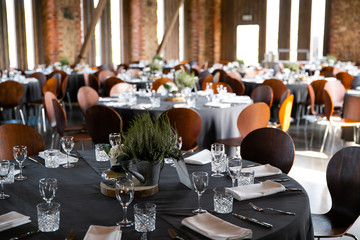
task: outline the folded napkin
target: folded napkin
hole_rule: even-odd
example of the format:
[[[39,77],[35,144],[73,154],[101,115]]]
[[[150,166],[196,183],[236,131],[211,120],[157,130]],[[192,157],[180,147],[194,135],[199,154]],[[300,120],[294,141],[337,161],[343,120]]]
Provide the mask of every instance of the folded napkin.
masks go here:
[[[64,153],[60,152],[59,155],[59,163],[60,165],[68,163],[67,162],[67,155]],[[78,162],[78,158],[70,156],[69,157],[69,161],[70,163],[74,163]],[[42,158],[45,159],[45,156],[44,152],[39,152],[38,156]]]
[[[182,224],[187,227],[211,239],[218,240],[232,240],[239,239],[252,238],[252,230],[240,227],[225,221],[219,218],[208,213],[199,214],[191,217],[186,218],[182,220]]]
[[[84,238],[84,240],[96,240],[100,239],[105,240],[121,240],[122,231],[121,231],[119,226],[111,226],[111,227],[95,225],[91,225],[88,230]]]
[[[125,106],[128,104],[125,102],[107,102],[103,104],[110,107],[120,107]]]
[[[204,105],[208,107],[221,108],[230,108],[231,106],[231,104],[229,103],[211,102],[206,103]]]
[[[270,165],[271,164],[264,164],[266,165],[262,165],[246,168],[245,167],[243,171],[248,171],[253,170],[254,172],[254,177],[262,177],[275,175],[283,173],[282,172],[281,170],[275,167]]]
[[[268,180],[267,181],[260,183],[241,186],[231,188],[227,188],[233,193],[234,198],[240,201],[250,199],[261,197],[274,194],[280,192],[282,192],[286,190],[284,186],[282,184]]]
[[[249,96],[233,96],[235,97],[226,98],[222,100],[222,103],[252,103],[252,101]]]
[[[0,216],[0,232],[12,228],[25,224],[31,222],[30,217],[19,213],[14,211],[11,211],[11,212],[4,214]]]
[[[107,97],[103,98],[101,96],[98,100],[98,101],[103,102],[113,102],[118,100],[119,99],[111,97]]]
[[[149,109],[153,106],[152,105],[151,103],[145,104],[147,103],[142,103],[137,105],[131,106],[131,109]]]
[[[185,103],[177,103],[179,104],[175,104],[174,103],[173,108],[189,108],[187,104]]]
[[[205,149],[195,154],[184,159],[185,161],[185,163],[199,165],[204,165],[208,163],[210,163],[212,158],[211,153],[208,149]]]

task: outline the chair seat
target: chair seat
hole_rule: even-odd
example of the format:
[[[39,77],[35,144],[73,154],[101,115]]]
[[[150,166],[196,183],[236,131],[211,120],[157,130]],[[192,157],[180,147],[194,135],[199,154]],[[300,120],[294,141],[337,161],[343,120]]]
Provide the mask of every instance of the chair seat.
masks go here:
[[[69,135],[74,137],[74,142],[80,142],[87,141],[91,141],[92,139],[88,132],[77,132],[75,133],[68,133],[65,135]]]
[[[240,146],[243,139],[242,137],[238,137],[236,138],[232,138],[220,139],[216,140],[217,143],[221,143],[227,146],[234,147]]]
[[[330,118],[331,124],[335,125],[333,126],[345,127],[349,127],[360,126],[360,122],[355,120],[343,118],[336,117],[332,117]]]
[[[66,127],[64,131],[66,132],[77,131],[87,131],[86,124],[75,124],[67,126]]]
[[[312,214],[312,219],[314,227],[314,236],[317,237],[339,237],[343,235],[350,228],[352,224],[346,223],[346,221],[338,216],[334,217],[327,213],[328,214]]]

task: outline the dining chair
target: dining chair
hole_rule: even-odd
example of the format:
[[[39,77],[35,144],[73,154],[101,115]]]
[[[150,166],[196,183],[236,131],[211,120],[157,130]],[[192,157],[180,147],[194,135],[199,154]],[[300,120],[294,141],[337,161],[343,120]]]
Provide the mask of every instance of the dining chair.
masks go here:
[[[290,126],[291,122],[291,114],[293,105],[294,95],[291,95],[287,97],[282,103],[279,110],[279,117],[278,115],[279,122],[275,124],[271,124],[267,126],[269,127],[276,128],[280,128],[282,131],[287,132]]]
[[[27,146],[28,156],[38,155],[39,152],[45,150],[45,143],[41,134],[31,127],[26,125],[20,124],[6,124],[0,126],[0,159],[9,159],[7,160],[13,159],[13,149],[12,151],[13,146],[22,145]]]
[[[324,103],[323,100],[323,91],[324,87],[327,82],[327,80],[323,79],[319,79],[321,80],[316,80],[311,82],[311,86],[313,87],[315,95],[315,108],[318,108],[317,112],[318,111],[319,113],[323,112],[320,110]]]
[[[168,78],[160,78],[158,79],[157,79],[153,82],[151,90],[155,90],[153,91],[157,92],[159,87],[164,84],[169,82],[173,82],[173,80]]]
[[[231,72],[226,72],[228,77],[230,77],[234,79],[236,79],[240,81],[242,80],[241,74],[239,72],[235,71],[229,71]]]
[[[218,81],[220,82],[224,82],[225,78],[229,75],[222,69],[215,69],[212,73],[213,77],[214,75],[214,78],[217,73],[219,76]]]
[[[89,107],[96,105],[99,99],[99,94],[92,88],[88,86],[82,86],[84,87],[80,87],[77,94],[77,98],[79,106],[83,114],[84,116],[86,111]]]
[[[233,90],[230,85],[224,82],[215,82],[215,84],[214,82],[212,86],[213,88],[214,94],[218,94],[219,93],[218,91],[218,87],[222,86],[223,88],[227,90],[228,93],[233,93]]]
[[[331,97],[334,104],[334,110],[335,112],[340,114],[343,104],[346,91],[346,90],[343,84],[339,81],[327,81],[324,86],[324,89],[327,90]]]
[[[171,125],[182,139],[182,146],[181,150],[188,151],[193,151],[197,149],[198,145],[196,141],[200,134],[202,126],[202,121],[199,113],[192,109],[188,108],[173,108],[166,111],[161,114],[160,119],[162,119],[166,114],[168,117]]]
[[[57,95],[59,98],[59,92],[61,88],[62,81],[64,81],[64,80],[68,75],[67,73],[61,70],[55,70],[49,74],[49,78],[55,77],[58,81],[57,83],[58,83],[57,87],[58,91]]]
[[[207,76],[207,78],[206,76],[202,82],[201,89],[205,91],[207,87],[207,84],[212,83],[214,83],[214,76],[211,74]]]
[[[74,142],[82,142],[82,146],[84,149],[84,141],[91,141],[92,139],[89,133],[86,129],[74,129],[72,132],[68,126],[67,128],[67,117],[64,109],[57,99],[52,99],[56,123],[55,129],[56,133],[60,136],[69,135],[74,137]],[[52,140],[52,142],[52,147],[54,144]]]
[[[47,79],[45,75],[41,72],[35,72],[31,74],[30,73],[29,78],[35,78],[39,81],[40,87],[41,90],[44,85]]]
[[[106,79],[110,77],[114,77],[115,75],[115,73],[109,70],[105,69],[104,70],[100,70],[97,77],[99,78],[97,79],[101,82],[99,83],[103,83]]]
[[[352,82],[354,78],[352,75],[347,72],[340,72],[335,75],[336,79],[340,80],[341,82],[344,86],[346,90],[348,90],[352,88]]]
[[[273,98],[273,91],[271,87],[266,85],[260,85],[253,90],[251,94],[251,99],[252,99],[254,103],[259,102],[263,102],[267,104],[270,108],[272,106]]]
[[[322,69],[320,71],[320,76],[329,77],[334,77],[334,67],[330,66],[325,66],[327,67],[322,67]]]
[[[360,126],[360,122],[355,120],[346,118],[342,118],[339,116],[333,116],[334,108],[334,106],[332,98],[329,92],[325,89],[324,88],[323,97],[325,106],[324,109],[324,114],[328,121],[324,135],[322,145],[320,151],[321,152],[323,152],[328,133],[329,133],[330,129],[330,127],[334,127],[333,137],[332,141],[331,154],[333,151],[336,133],[339,128],[344,127],[354,127],[359,128]],[[354,131],[354,142],[356,141],[357,137],[356,135],[357,131]]]
[[[253,131],[248,134],[243,140],[241,144],[241,158],[262,164],[269,164],[280,169],[283,173],[288,174],[292,167],[294,161],[295,155],[295,148],[294,143],[291,137],[285,132],[279,129],[275,128],[261,128]]]
[[[0,85],[0,110],[1,112],[6,111],[11,111],[11,115],[13,114],[12,110],[14,110],[15,120],[16,118],[16,113],[17,111],[20,116],[21,121],[24,125],[25,123],[24,115],[20,104],[20,102],[23,96],[23,86],[18,82],[11,80],[7,80],[9,81],[1,82]]]
[[[124,83],[126,82],[121,79],[116,77],[110,77],[108,78],[103,82],[105,91],[105,95],[108,96],[110,96],[110,91],[113,86],[119,83]]]
[[[93,74],[89,74],[88,85],[86,85],[92,87],[95,91],[99,92],[100,90],[101,85],[100,82],[97,77]]]
[[[118,83],[113,86],[110,90],[109,96],[111,97],[117,95],[136,90],[131,84],[124,82],[122,83]]]
[[[61,82],[60,91],[57,92],[59,92],[58,97],[57,96],[59,102],[61,103],[65,110],[65,106],[64,99],[67,95],[68,103],[70,110],[72,109],[72,105],[71,104],[69,92],[68,93],[67,89],[69,78],[69,76],[66,76],[64,80]]]
[[[314,230],[314,237],[318,239],[324,238],[348,236],[354,239],[359,239],[354,235],[347,232],[353,224],[358,218],[360,214],[360,191],[359,193],[360,185],[360,180],[359,176],[360,170],[360,163],[358,157],[360,154],[360,147],[345,147],[334,154],[329,161],[326,172],[326,178],[328,189],[330,193],[332,205],[330,210],[323,214],[312,214],[312,219]]]
[[[106,106],[100,105],[94,105],[86,110],[85,117],[86,125],[92,140],[94,144],[103,143],[109,143],[109,133],[122,133],[123,122],[121,116],[113,109]]]
[[[286,91],[285,90],[281,96],[280,101],[280,103],[279,101],[280,107],[281,105],[285,100],[287,98],[290,96],[290,91],[288,88]]]
[[[206,69],[204,71],[200,72],[200,73],[198,77],[199,78],[198,85],[198,89],[202,89],[203,84],[202,86],[202,84],[205,78],[209,76],[210,75],[212,74]]]
[[[250,105],[240,112],[237,121],[237,126],[241,137],[218,139],[215,142],[222,143],[227,146],[232,147],[237,147],[237,155],[241,154],[239,148],[243,139],[251,132],[256,129],[262,128],[267,126],[270,118],[270,109],[267,104],[262,102],[258,102]]]
[[[199,76],[201,71],[201,67],[196,65],[195,65],[191,67],[190,72],[191,73],[192,73],[196,76],[198,77]]]
[[[233,78],[229,76],[225,78],[224,83],[228,84],[231,88],[234,93],[239,96],[244,95],[245,91],[245,87],[241,80],[235,79],[237,78]]]
[[[264,85],[269,86],[272,88],[273,92],[273,101],[272,106],[274,106],[278,107],[280,104],[282,94],[287,90],[287,88],[285,84],[280,80],[278,79],[267,79],[261,84]]]

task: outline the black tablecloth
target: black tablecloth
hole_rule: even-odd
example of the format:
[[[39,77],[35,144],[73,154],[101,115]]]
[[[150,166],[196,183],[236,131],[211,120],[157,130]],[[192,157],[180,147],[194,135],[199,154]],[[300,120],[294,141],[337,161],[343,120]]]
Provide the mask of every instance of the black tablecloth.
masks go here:
[[[75,239],[82,239],[91,224],[95,225],[114,226],[116,222],[122,219],[122,208],[117,200],[101,194],[99,184],[101,180],[100,173],[109,166],[109,162],[96,162],[94,158],[94,150],[80,152],[83,157],[75,164],[75,168],[67,169],[61,167],[56,169],[49,169],[27,159],[23,173],[29,178],[24,181],[5,186],[5,192],[11,195],[8,200],[1,200],[0,215],[12,211],[16,211],[31,217],[32,222],[15,228],[0,232],[0,239],[6,239],[37,228],[36,204],[42,202],[38,189],[38,182],[41,177],[56,177],[58,181],[58,189],[54,201],[61,203],[60,229],[52,233],[39,233],[27,239],[63,239],[73,229],[75,233]],[[241,227],[252,229],[253,233],[253,239],[313,239],[313,231],[308,197],[305,190],[299,192],[287,191],[266,197],[250,200],[257,205],[264,207],[270,206],[276,208],[296,212],[296,216],[291,216],[275,213],[263,213],[252,210],[247,201],[240,201],[234,200],[234,212],[268,222],[274,225],[270,230],[238,219],[229,214],[212,214]],[[129,207],[128,215],[129,219],[133,219],[133,204],[139,202],[154,202],[157,206],[156,230],[149,234],[149,239],[169,239],[167,228],[174,228],[184,239],[207,239],[180,224],[182,219],[192,215],[191,211],[197,207],[197,198],[195,192],[189,189],[179,182],[175,168],[166,165],[162,171],[159,187],[159,192],[153,196],[145,198],[135,198]],[[213,193],[212,189],[216,186],[231,186],[230,177],[216,178],[210,177],[208,190],[202,195],[202,206],[212,212],[213,208]],[[123,228],[123,234],[122,239],[140,239],[141,234],[135,231],[133,226],[129,228]],[[210,164],[202,166],[188,165],[189,173],[196,171],[210,171]],[[287,187],[302,188],[297,182],[292,180],[283,184]],[[279,175],[266,178],[259,178],[255,180],[278,178]]]

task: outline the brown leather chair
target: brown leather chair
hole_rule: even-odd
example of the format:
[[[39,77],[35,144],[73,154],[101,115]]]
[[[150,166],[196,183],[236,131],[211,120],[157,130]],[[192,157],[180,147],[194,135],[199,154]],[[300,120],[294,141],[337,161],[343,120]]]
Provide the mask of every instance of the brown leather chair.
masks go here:
[[[271,87],[273,91],[273,106],[276,106],[280,105],[281,97],[282,95],[287,89],[286,85],[280,80],[278,79],[266,79],[262,84],[262,85],[266,85]]]
[[[327,82],[326,80],[322,79],[320,80],[316,80],[312,82],[311,81],[311,86],[313,87],[315,95],[315,104],[316,106],[320,106],[324,104],[323,99],[323,91],[324,87]]]
[[[41,72],[36,72],[32,73],[30,76],[29,74],[29,78],[36,78],[39,82],[41,90],[44,85],[47,79],[45,75]]]
[[[200,134],[202,126],[202,121],[200,116],[195,110],[188,108],[175,108],[165,111],[160,117],[160,119],[166,115],[168,116],[171,125],[182,139],[182,146],[181,150],[192,151],[198,148],[196,141]]]
[[[158,79],[157,79],[153,82],[152,87],[151,91],[152,90],[157,91],[159,87],[163,84],[170,82],[173,82],[173,80],[168,78],[160,78]]]
[[[320,71],[320,76],[329,77],[334,77],[334,67],[330,66],[326,66],[328,67],[323,67]]]
[[[215,83],[213,82],[214,80],[214,76],[211,74],[207,76],[207,78],[206,76],[202,82],[201,88],[203,89],[201,90],[206,90],[207,84],[210,83]]]
[[[46,92],[51,92],[55,94],[56,96],[58,88],[57,81],[57,79],[52,77],[48,79],[45,83],[42,89],[42,92],[43,96],[44,96]]]
[[[56,70],[52,72],[49,76],[49,78],[54,77],[58,80],[57,91],[58,89],[57,96],[59,99],[61,96],[61,87],[62,83],[68,75],[67,73],[61,70]],[[60,78],[59,76],[60,73]]]
[[[251,94],[251,99],[255,102],[253,103],[259,102],[263,102],[267,104],[270,108],[272,106],[273,98],[273,91],[271,87],[266,85],[260,85],[253,90]]]
[[[25,121],[23,112],[20,105],[20,102],[23,96],[23,86],[19,83],[15,81],[9,80],[10,81],[1,82],[0,85],[0,111],[2,111],[7,109],[11,110],[12,108],[15,112],[18,111],[21,119],[22,123],[25,124]]]
[[[348,90],[352,88],[352,82],[354,78],[353,76],[346,72],[341,72],[337,73],[335,77],[339,80],[341,81],[341,82],[344,86],[346,90]]]
[[[219,73],[219,82],[224,82],[226,78],[227,76],[228,78],[228,74],[222,69],[215,69],[212,73],[213,77],[214,76],[218,73]]]
[[[95,91],[99,92],[100,90],[101,85],[99,80],[98,79],[94,74],[90,74],[88,80],[88,86],[92,87]]]
[[[124,83],[119,83],[114,85],[110,90],[110,91],[109,95],[112,96],[122,94],[125,92],[133,91],[134,89],[134,88],[131,84],[123,82]]]
[[[110,77],[114,77],[115,75],[115,73],[109,70],[101,70],[98,74],[98,81],[99,79],[100,83],[103,83],[106,79]]]
[[[108,78],[103,82],[106,96],[110,96],[110,91],[113,86],[119,83],[124,83],[126,82],[121,79],[116,77],[110,77]]]
[[[279,129],[273,128],[261,128],[253,131],[248,134],[243,140],[241,146],[241,158],[262,164],[270,164],[280,169],[283,173],[288,174],[293,164],[295,156],[295,147],[292,138],[285,132]]]
[[[268,125],[268,127],[278,128],[279,126],[282,131],[287,132],[290,126],[291,122],[291,113],[293,105],[294,95],[290,95],[285,99],[281,105],[279,111],[279,117],[278,115],[279,121],[280,122],[274,125]]]
[[[347,147],[342,149],[333,155],[328,164],[326,172],[326,179],[332,202],[331,210],[324,214],[312,214],[312,220],[314,228],[314,237],[319,238],[317,239],[324,238],[348,236],[357,239],[354,235],[347,232],[360,215],[360,196],[359,192],[360,186],[360,180],[359,176],[360,170],[360,162],[358,158],[360,155],[360,147]]]
[[[83,86],[78,90],[77,97],[78,103],[81,110],[84,115],[86,111],[86,110],[92,106],[96,105],[98,101],[99,97],[98,93],[92,88],[88,86]]]
[[[228,76],[228,77],[225,78],[224,83],[228,84],[231,88],[233,92],[240,96],[245,94],[245,87],[241,80],[236,79]]]
[[[270,117],[270,109],[267,104],[262,102],[258,102],[250,105],[243,110],[239,115],[237,121],[237,125],[239,132],[241,136],[236,138],[219,139],[215,142],[222,143],[227,146],[234,147],[239,147],[243,139],[251,132],[256,129],[266,127],[269,121]],[[239,149],[236,150],[239,151]],[[240,154],[240,152],[237,153]]]
[[[7,160],[13,159],[13,154],[12,150],[13,146],[20,145],[27,146],[28,156],[38,155],[39,152],[45,150],[45,143],[42,136],[35,130],[31,127],[26,125],[20,124],[6,124],[1,126],[0,127],[0,159],[9,159]]]
[[[85,113],[85,119],[87,126],[87,128],[94,144],[101,143],[109,143],[109,133],[121,133],[123,125],[122,119],[118,113],[114,109],[101,105],[96,105],[87,109]]]

